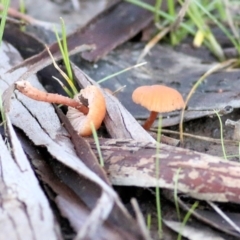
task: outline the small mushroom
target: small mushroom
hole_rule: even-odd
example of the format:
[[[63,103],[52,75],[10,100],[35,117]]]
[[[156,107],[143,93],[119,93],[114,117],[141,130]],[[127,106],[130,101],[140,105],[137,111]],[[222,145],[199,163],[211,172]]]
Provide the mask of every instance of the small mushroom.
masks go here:
[[[149,117],[144,124],[143,127],[145,130],[149,130],[156,118],[159,112],[160,113],[170,112],[172,111],[182,109],[184,106],[184,101],[180,93],[176,90],[172,88],[166,86],[160,85],[154,85],[150,86],[142,86],[135,89],[132,95],[132,98],[134,102],[146,108],[151,112]]]
[[[74,97],[75,100],[80,102],[84,104],[84,105],[90,109],[86,115],[79,111],[75,108],[69,107],[68,109],[67,116],[73,127],[78,133],[79,135],[84,136],[88,136],[92,134],[91,122],[94,126],[96,130],[100,127],[106,113],[106,106],[105,99],[102,93],[98,87],[92,85],[87,87]]]
[[[39,90],[32,86],[29,82],[25,81],[17,81],[15,84],[16,89],[17,89],[22,93],[32,99],[45,102],[61,104],[68,106],[68,111],[67,116],[72,124],[74,129],[78,132],[79,135],[84,136],[88,136],[92,134],[91,123],[92,123],[96,130],[99,128],[105,116],[106,112],[106,105],[104,97],[102,93],[98,87],[92,85],[87,87],[84,89],[72,99],[68,97],[62,96],[58,94],[49,93]]]

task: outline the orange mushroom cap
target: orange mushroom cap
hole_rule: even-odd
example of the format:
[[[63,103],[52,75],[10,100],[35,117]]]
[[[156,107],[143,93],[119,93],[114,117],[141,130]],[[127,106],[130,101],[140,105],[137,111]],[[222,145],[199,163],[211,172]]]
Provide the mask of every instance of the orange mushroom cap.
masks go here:
[[[166,86],[160,85],[154,85],[150,86],[142,86],[135,89],[132,95],[132,98],[135,103],[139,104],[144,107],[151,111],[159,112],[160,113],[169,112],[180,109],[184,107],[184,101],[180,93],[176,90],[172,88]]]
[[[100,127],[106,113],[106,106],[105,99],[101,91],[98,87],[91,85],[82,90],[80,90],[82,91],[73,98],[81,102],[81,98],[87,101],[89,110],[88,114],[86,115],[74,108],[70,107],[68,109],[67,116],[73,127],[78,133],[79,135],[84,136],[88,136],[92,134],[91,122],[92,122],[96,130]]]

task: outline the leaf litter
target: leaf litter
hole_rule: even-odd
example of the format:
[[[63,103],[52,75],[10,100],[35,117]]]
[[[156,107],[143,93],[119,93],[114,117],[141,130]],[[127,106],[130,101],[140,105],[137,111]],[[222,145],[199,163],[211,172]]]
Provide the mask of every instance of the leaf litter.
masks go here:
[[[63,114],[60,118],[64,125],[63,127],[59,121],[54,109],[50,104],[38,103],[27,98],[12,90],[6,94],[5,103],[15,96],[11,101],[11,110],[9,114],[11,123],[23,132],[38,149],[46,149],[49,155],[56,163],[52,164],[44,163],[54,174],[55,179],[59,178],[63,188],[54,186],[53,181],[48,179],[49,174],[45,174],[45,181],[58,196],[55,201],[61,210],[63,215],[67,217],[76,231],[78,240],[87,237],[94,239],[99,230],[106,232],[111,236],[115,236],[111,229],[116,229],[116,239],[121,239],[121,233],[127,234],[124,239],[147,239],[144,227],[132,219],[109,184],[105,174],[99,166],[95,154],[95,146],[92,140],[85,140],[75,135]],[[154,160],[156,156],[156,141],[140,127],[131,114],[137,115],[132,111],[128,112],[120,103],[125,99],[119,96],[119,100],[108,93],[104,93],[108,101],[107,114],[105,121],[106,128],[113,139],[100,140],[102,152],[107,163],[106,170],[110,177],[111,182],[115,184],[131,186],[135,184],[141,187],[153,187],[157,184],[154,175]],[[160,187],[174,190],[174,175],[180,166],[182,172],[179,179],[178,191],[198,199],[239,203],[238,187],[239,163],[227,162],[219,158],[185,149],[177,148],[161,144],[160,159],[164,159],[160,163]],[[43,89],[33,74],[52,62],[42,62],[48,58],[43,49],[41,54],[25,62],[19,59],[18,66],[6,73],[11,67],[6,66],[1,75],[1,93],[12,83],[24,76],[32,83],[38,87]],[[208,111],[201,115],[195,114],[193,118],[200,117],[211,114],[211,107],[208,103],[214,104],[218,96],[223,107],[229,104],[234,108],[238,108],[239,104],[237,100],[238,89],[230,90],[230,94],[221,94],[217,92],[211,100],[212,92],[206,96],[207,91],[214,86],[213,81],[208,81],[206,86],[189,108],[198,111]],[[164,79],[178,79],[177,85],[188,84],[181,91],[186,94],[190,87],[188,82],[178,80],[186,78],[186,71],[179,66],[179,70],[168,76],[166,70],[166,65]],[[73,64],[75,76],[82,87],[95,82],[87,75],[88,71],[82,67],[83,71]],[[192,81],[209,68],[194,58],[189,59],[189,63],[195,62],[196,73],[189,70]],[[78,211],[80,215],[85,213],[84,224],[76,224],[77,214],[71,218],[71,209],[74,201],[79,201],[78,210],[73,208],[74,214]],[[153,76],[161,76],[158,71],[160,66],[164,66],[164,62],[157,64],[153,70],[159,73],[149,75],[144,71],[133,70],[138,77],[142,76],[148,79]],[[230,73],[223,71],[219,77],[226,76],[228,82],[236,79],[238,72]],[[99,69],[93,73],[89,73],[95,80],[100,78],[93,74],[104,72]],[[103,58],[103,61],[113,63],[117,61],[112,57],[111,61],[105,61],[113,52]],[[64,212],[64,205],[67,204],[69,212]],[[105,67],[101,59],[97,66]],[[103,222],[110,224],[110,228],[104,227]],[[10,47],[6,52],[16,52]],[[119,50],[120,56],[124,55],[124,50]],[[65,197],[68,192],[72,194],[70,198]],[[10,63],[13,58],[6,54],[8,58]],[[80,200],[85,206],[80,209]],[[31,156],[32,161],[36,160],[36,156]],[[84,151],[79,148],[79,141]],[[56,49],[55,56],[60,53]],[[199,72],[199,65],[203,67]],[[71,142],[69,138],[76,139]],[[139,77],[144,83],[144,78]],[[88,210],[86,215],[85,205]],[[75,148],[71,143],[75,142]],[[131,105],[126,103],[127,108]],[[153,59],[156,60],[159,54]],[[165,50],[160,48],[160,52]],[[224,88],[228,89],[224,83]],[[176,124],[178,120],[171,124]],[[178,65],[182,62],[179,60]],[[126,63],[125,59],[122,63]]]

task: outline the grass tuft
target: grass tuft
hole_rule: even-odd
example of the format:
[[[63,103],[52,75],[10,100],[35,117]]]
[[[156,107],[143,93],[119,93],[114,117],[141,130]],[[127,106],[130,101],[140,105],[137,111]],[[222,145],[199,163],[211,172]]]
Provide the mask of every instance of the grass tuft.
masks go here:
[[[238,33],[236,24],[229,13],[224,3],[224,1],[220,0],[209,1],[199,0],[191,0],[187,10],[187,16],[184,21],[180,22],[180,28],[176,29],[176,31],[171,31],[170,36],[170,41],[172,45],[176,45],[191,34],[194,38],[194,42],[195,46],[200,46],[203,44],[221,61],[225,61],[225,57],[221,47],[211,30],[209,25],[213,23],[225,34],[232,43],[237,50],[240,56],[240,42],[239,37],[236,37],[236,33]],[[168,21],[168,25],[169,24],[177,20],[176,8],[178,7],[176,2],[172,0],[167,0],[168,11],[163,11],[159,9],[158,2],[153,6],[142,1],[138,0],[124,0],[128,2],[136,5],[152,12],[154,16],[155,23],[160,21],[159,20],[158,14],[161,18],[162,22]],[[226,18],[232,32],[229,31],[227,26],[226,28],[224,25]],[[181,5],[185,4],[186,1],[178,0]]]
[[[58,44],[60,50],[62,55],[63,61],[65,65],[67,73],[67,79],[65,78],[67,81],[70,87],[72,92],[70,97],[72,97],[78,93],[78,91],[76,87],[75,88],[75,83],[73,79],[73,75],[71,66],[69,57],[69,53],[67,43],[67,37],[65,25],[64,20],[61,18],[60,17],[61,23],[62,39],[61,41],[57,31],[55,27],[54,29],[55,33]]]

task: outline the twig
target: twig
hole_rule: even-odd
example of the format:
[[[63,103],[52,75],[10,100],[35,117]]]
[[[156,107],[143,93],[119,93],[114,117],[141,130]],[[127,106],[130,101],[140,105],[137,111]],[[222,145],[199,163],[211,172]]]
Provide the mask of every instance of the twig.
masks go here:
[[[203,136],[187,133],[183,133],[183,136],[192,138],[197,139],[204,141],[206,141],[214,143],[219,144],[221,143],[221,139],[217,139]],[[180,132],[176,131],[174,131],[166,129],[162,129],[162,133],[172,134],[176,135],[180,135]],[[238,141],[230,140],[225,140],[224,139],[225,143],[237,145],[238,143]],[[157,132],[157,129],[152,129],[152,131]]]

